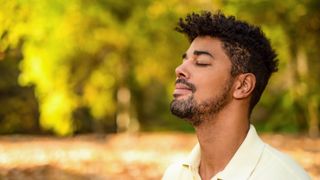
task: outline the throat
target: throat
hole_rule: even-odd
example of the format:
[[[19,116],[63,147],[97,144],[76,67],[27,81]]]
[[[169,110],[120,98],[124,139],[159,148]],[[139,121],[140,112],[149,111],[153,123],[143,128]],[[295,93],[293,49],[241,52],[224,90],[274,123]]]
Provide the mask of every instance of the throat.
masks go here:
[[[205,124],[202,124],[196,128],[196,133],[199,141],[201,152],[200,164],[199,168],[199,172],[202,179],[209,179],[211,178],[221,171],[223,171],[239,148],[244,140],[247,134],[249,128],[249,124],[241,123],[243,124],[238,126],[232,123],[228,124],[226,121],[220,125],[219,122],[209,123],[213,121],[209,121]]]

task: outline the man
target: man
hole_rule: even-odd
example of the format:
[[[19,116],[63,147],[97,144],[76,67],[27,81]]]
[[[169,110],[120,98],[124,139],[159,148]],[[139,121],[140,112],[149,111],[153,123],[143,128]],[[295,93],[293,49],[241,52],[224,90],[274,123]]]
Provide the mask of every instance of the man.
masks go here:
[[[195,13],[187,15],[185,19],[180,19],[176,30],[187,35],[191,43],[190,48],[182,55],[183,63],[175,69],[177,78],[175,88],[173,93],[174,99],[171,104],[171,112],[175,115],[188,121],[194,126],[199,143],[194,148],[191,153],[184,161],[171,165],[166,171],[163,177],[164,180],[212,179],[235,180],[254,179],[277,180],[310,179],[306,172],[291,159],[263,142],[258,136],[255,129],[250,123],[249,119],[252,110],[259,100],[265,88],[272,73],[277,71],[277,62],[276,55],[269,42],[259,27],[254,26],[242,21],[236,20],[233,16],[229,17],[220,12],[213,14],[209,12],[203,12],[199,14]]]

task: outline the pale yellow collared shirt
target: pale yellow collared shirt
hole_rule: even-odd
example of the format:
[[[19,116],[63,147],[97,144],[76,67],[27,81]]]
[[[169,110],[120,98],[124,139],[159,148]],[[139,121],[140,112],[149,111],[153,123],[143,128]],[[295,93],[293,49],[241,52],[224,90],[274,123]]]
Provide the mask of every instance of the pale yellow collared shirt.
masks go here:
[[[270,146],[264,143],[258,136],[254,126],[250,125],[249,131],[245,139],[237,151],[224,169],[211,178],[211,180],[306,180],[310,179],[307,173],[295,162],[288,156],[282,153]],[[198,172],[200,161],[200,147],[198,143],[193,149],[189,156],[184,161],[170,165],[163,176],[163,180],[200,180],[201,178]]]

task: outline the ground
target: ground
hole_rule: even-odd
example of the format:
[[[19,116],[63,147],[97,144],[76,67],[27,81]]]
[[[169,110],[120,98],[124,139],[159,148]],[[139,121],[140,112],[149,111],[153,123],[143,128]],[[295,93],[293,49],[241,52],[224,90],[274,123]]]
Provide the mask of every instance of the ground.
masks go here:
[[[193,134],[173,133],[140,133],[136,134],[96,135],[86,135],[64,138],[14,135],[16,136],[0,136],[0,179],[9,180],[38,180],[42,179],[51,180],[77,180],[140,179],[160,179],[165,169],[169,164],[182,158],[188,154],[196,142],[196,138]],[[262,138],[268,143],[277,148],[289,154],[303,166],[313,179],[320,179],[320,139],[312,139],[302,135],[262,134]]]

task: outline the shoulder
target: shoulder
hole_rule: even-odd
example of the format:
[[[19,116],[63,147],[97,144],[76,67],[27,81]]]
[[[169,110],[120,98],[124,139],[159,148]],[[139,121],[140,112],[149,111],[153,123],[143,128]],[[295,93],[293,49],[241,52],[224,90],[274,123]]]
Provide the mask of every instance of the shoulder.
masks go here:
[[[266,144],[265,148],[258,165],[256,171],[255,175],[260,175],[267,178],[278,179],[288,179],[307,180],[311,178],[309,176],[302,167],[295,162],[292,158],[285,154]]]

